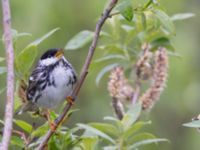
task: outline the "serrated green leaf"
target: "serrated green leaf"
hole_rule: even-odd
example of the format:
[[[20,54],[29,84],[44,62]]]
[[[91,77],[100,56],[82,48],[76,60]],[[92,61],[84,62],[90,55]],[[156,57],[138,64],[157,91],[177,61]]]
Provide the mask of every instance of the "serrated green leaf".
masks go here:
[[[14,122],[15,124],[28,133],[31,133],[33,129],[31,125],[28,123],[22,120],[19,120],[15,119]]]
[[[200,120],[195,120],[193,121],[188,123],[184,123],[183,126],[195,128],[200,128]]]
[[[114,63],[116,64],[112,64],[105,67],[99,72],[96,78],[96,80],[95,80],[97,85],[99,85],[100,80],[101,80],[104,75],[115,67],[119,65],[120,64]]]
[[[168,142],[168,140],[166,139],[161,138],[157,138],[155,139],[151,139],[145,140],[135,143],[127,148],[127,150],[133,150],[139,147],[140,146],[141,146],[154,143],[163,142]]]
[[[168,32],[169,32],[169,34],[175,35],[175,28],[173,23],[171,19],[164,11],[156,9],[155,11],[154,9],[154,12],[157,18],[158,18],[162,25],[164,29]]]
[[[142,127],[151,123],[151,121],[145,122],[139,121],[141,122],[137,122],[133,125],[127,130],[124,132],[123,137],[123,138],[127,139],[131,136],[132,136],[142,128]]]
[[[85,124],[77,124],[78,127],[82,129],[86,129],[85,130],[90,132],[97,136],[98,136],[112,143],[113,144],[115,144],[115,141],[109,136],[101,131],[97,129],[95,129],[95,128]]]
[[[19,72],[19,74],[23,75],[27,74],[27,73],[32,66],[34,62],[37,55],[37,46],[35,45],[30,45],[28,46],[22,50],[18,56],[16,58],[15,62],[17,69]]]
[[[50,31],[40,38],[36,40],[29,44],[29,45],[33,46],[31,45],[37,46],[42,42],[48,38],[52,35],[61,28],[56,28]]]
[[[73,50],[78,49],[84,47],[84,46],[92,41],[94,34],[94,32],[86,30],[82,31],[77,34],[69,40],[65,47],[66,50]]]
[[[114,125],[106,123],[90,123],[89,125],[103,132],[103,133],[107,133],[106,134],[111,136],[111,137],[115,136],[113,137],[117,137],[118,133],[118,131],[116,127]]]
[[[111,54],[107,55],[103,57],[96,60],[95,59],[95,63],[98,62],[100,62],[112,59],[121,59],[126,60],[126,57],[122,55],[116,54]]]
[[[196,16],[195,15],[194,13],[178,13],[180,14],[176,14],[171,17],[172,22],[173,21],[176,21],[188,19]]]
[[[0,57],[0,62],[4,61],[5,59],[6,58]]]
[[[0,67],[0,75],[7,72],[7,68],[5,67]]]
[[[13,136],[11,138],[11,145],[20,146],[18,147],[24,148],[24,142],[22,138],[21,137]]]
[[[141,110],[141,103],[136,103],[138,104],[135,104],[129,107],[128,111],[127,112],[124,116],[122,120],[121,121],[123,125],[125,131],[130,128],[133,123],[137,120],[140,114]]]

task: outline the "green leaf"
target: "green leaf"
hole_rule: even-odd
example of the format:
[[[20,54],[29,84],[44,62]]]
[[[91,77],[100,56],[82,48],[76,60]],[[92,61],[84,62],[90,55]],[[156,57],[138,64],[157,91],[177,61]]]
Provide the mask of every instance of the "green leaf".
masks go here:
[[[11,145],[13,145],[20,146],[18,147],[24,148],[24,142],[22,138],[21,137],[13,136],[11,138]]]
[[[176,14],[171,17],[172,22],[173,21],[176,21],[188,19],[196,16],[194,15],[196,14],[190,13],[178,13],[180,14]]]
[[[121,13],[121,14],[127,21],[131,22],[133,17],[133,10],[131,0],[125,0],[117,4],[116,9],[117,10]]]
[[[7,72],[7,68],[5,67],[0,67],[0,75],[6,72]]]
[[[151,121],[145,122],[140,122],[142,121],[138,122],[137,122],[133,125],[127,130],[124,132],[123,136],[126,140],[127,139],[132,136],[142,128],[142,127],[151,123]]]
[[[95,59],[95,63],[98,62],[100,62],[112,59],[121,59],[126,60],[126,57],[122,55],[116,54],[111,54],[107,55],[103,57],[96,60]]]
[[[121,133],[123,132],[123,125],[120,120],[119,120],[116,118],[110,116],[106,116],[105,118],[104,116],[104,120],[113,122],[114,123],[117,125],[118,132]]]
[[[130,107],[127,113],[126,113],[121,121],[125,130],[125,131],[130,128],[133,123],[137,120],[140,114],[141,110],[141,103],[136,103],[138,104],[135,104],[131,106]]]
[[[4,61],[5,59],[6,58],[0,57],[0,62]]]
[[[123,55],[124,53],[124,49],[123,49],[117,45],[115,44],[111,44],[113,45],[105,45],[97,47],[97,49],[106,51],[106,54],[119,54]]]
[[[107,120],[115,122],[121,122],[119,120],[115,118],[110,116],[106,116],[105,118],[104,116],[104,120]]]
[[[56,111],[50,111],[50,116],[51,120],[55,120],[58,116],[59,115],[54,112]]]
[[[131,22],[133,18],[133,8],[130,6],[129,6],[124,10],[123,10],[122,14],[121,12],[122,16],[128,21]]]
[[[130,32],[135,29],[134,27],[129,25],[123,24],[121,26],[122,29],[129,33]]]
[[[118,150],[118,147],[116,146],[107,146],[103,147],[103,150]]]
[[[140,133],[136,135],[131,137],[128,139],[127,140],[128,145],[131,145],[137,142],[138,142],[149,139],[155,139],[156,138],[153,134],[144,132],[142,133]]]
[[[31,36],[31,34],[29,33],[24,33],[26,32],[19,33],[17,30],[13,29],[12,30],[12,34],[14,46],[15,44],[19,38],[27,36]]]
[[[200,128],[200,120],[195,120],[193,121],[188,123],[184,123],[183,126],[195,128]]]
[[[141,146],[154,143],[163,142],[168,142],[168,140],[166,139],[161,138],[157,138],[155,139],[150,139],[141,141],[133,144],[134,145],[129,146],[127,150],[132,150],[138,148],[140,146]]]
[[[175,35],[175,28],[173,23],[170,17],[163,11],[157,9],[155,10],[154,11],[154,12],[156,16],[159,20],[166,31],[170,33],[168,34],[172,34]]]
[[[17,69],[21,75],[23,75],[28,74],[26,73],[30,71],[29,70],[32,66],[34,62],[37,55],[37,46],[35,45],[30,45],[28,46],[22,50],[18,56],[17,56],[15,61]]]
[[[16,120],[15,118],[14,123],[28,133],[31,133],[33,129],[31,125],[28,123],[22,120]]]
[[[82,129],[84,129],[89,132],[93,133],[93,134],[102,138],[106,140],[107,140],[113,144],[115,144],[115,142],[111,137],[99,130],[94,128],[95,127],[88,126],[90,125],[81,124],[77,124],[78,127]]]
[[[85,137],[81,139],[81,144],[80,142],[81,148],[82,146],[84,150],[96,150],[97,148],[98,138],[94,137]]]
[[[147,26],[146,16],[144,12],[142,14],[141,12],[142,25],[144,30],[146,30]]]
[[[29,44],[30,47],[30,45],[33,46],[31,45],[37,46],[42,42],[48,38],[52,35],[61,28],[56,28],[50,31],[40,38]]]
[[[4,121],[2,120],[0,120],[0,124],[4,125]]]
[[[151,44],[152,48],[151,48],[153,51],[158,49],[158,47],[164,47],[168,49],[168,50],[175,51],[175,49],[168,38],[164,37],[159,37],[161,38],[158,38],[152,41]]]
[[[69,40],[65,47],[66,50],[73,50],[78,49],[84,47],[84,46],[92,41],[94,34],[94,32],[86,30],[82,31],[77,34]]]
[[[112,136],[117,137],[118,133],[118,131],[116,127],[114,125],[106,123],[90,123],[89,125],[103,132],[103,133],[107,133],[106,134],[111,136],[114,137]]]
[[[46,123],[44,124],[36,129],[36,130],[33,131],[31,135],[34,137],[38,137],[42,136],[48,131],[49,127],[48,123]]]
[[[129,7],[131,7],[132,3],[131,4],[131,0],[124,0],[120,2],[119,2],[115,8],[117,10],[120,12],[123,12],[125,10]]]
[[[104,75],[115,67],[119,65],[118,63],[114,63],[116,64],[112,64],[105,67],[99,72],[96,78],[96,83],[98,86],[100,81]]]

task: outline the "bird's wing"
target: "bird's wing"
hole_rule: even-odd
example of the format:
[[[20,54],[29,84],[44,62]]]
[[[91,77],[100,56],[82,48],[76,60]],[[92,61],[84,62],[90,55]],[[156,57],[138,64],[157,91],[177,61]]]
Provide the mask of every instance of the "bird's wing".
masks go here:
[[[33,71],[29,79],[28,87],[26,93],[27,99],[33,102],[35,102],[36,95],[37,94],[35,93],[40,94],[38,93],[40,89],[40,84],[39,84],[42,80],[42,76],[44,72],[44,68],[39,66],[37,66]]]

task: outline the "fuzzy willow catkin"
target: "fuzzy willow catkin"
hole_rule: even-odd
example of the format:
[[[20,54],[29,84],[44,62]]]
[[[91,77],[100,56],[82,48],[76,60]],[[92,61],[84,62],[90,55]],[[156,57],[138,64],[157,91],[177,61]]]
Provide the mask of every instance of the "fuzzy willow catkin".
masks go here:
[[[166,84],[167,77],[168,73],[168,58],[167,51],[165,48],[161,47],[155,52],[154,68],[153,72],[153,76],[152,83],[149,89],[140,97],[139,101],[143,102],[142,103],[142,107],[144,110],[151,109],[156,101],[159,99],[162,92],[163,91]]]
[[[146,80],[150,78],[152,75],[152,67],[150,63],[150,60],[152,56],[152,53],[148,50],[150,49],[150,45],[148,43],[144,43],[142,46],[143,52],[141,56],[137,62],[136,65],[136,74],[138,79]]]
[[[115,113],[119,119],[122,119],[123,117],[123,111],[124,113],[123,107],[123,103],[126,101],[132,100],[131,99],[133,95],[133,88],[129,85],[127,80],[124,74],[124,71],[122,67],[115,67],[111,72],[109,77],[108,88],[109,93],[112,98],[112,105],[115,111]]]
[[[114,97],[123,102],[127,100],[128,101],[132,98],[133,94],[133,89],[129,84],[124,74],[124,71],[122,67],[115,67],[111,72],[109,78],[108,86],[108,90],[110,94],[111,97]]]

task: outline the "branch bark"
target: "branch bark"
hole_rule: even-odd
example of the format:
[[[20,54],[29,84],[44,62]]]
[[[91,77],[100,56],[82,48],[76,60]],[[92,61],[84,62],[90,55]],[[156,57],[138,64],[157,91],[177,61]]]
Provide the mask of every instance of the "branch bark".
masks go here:
[[[5,112],[5,117],[4,115],[5,122],[5,126],[4,126],[2,142],[0,148],[2,150],[7,150],[9,145],[12,132],[12,127],[13,113],[14,87],[14,53],[12,40],[11,27],[11,20],[10,9],[9,0],[2,0],[3,19],[4,37],[4,42],[6,51],[7,69],[7,94],[6,92],[7,98]]]
[[[99,36],[101,29],[107,18],[109,18],[110,13],[115,6],[117,4],[118,0],[110,0],[110,1],[96,25],[94,36],[92,43],[89,49],[89,51],[84,64],[81,72],[80,77],[76,86],[72,94],[72,97],[74,98],[74,102],[79,92],[88,73],[88,70],[92,59],[96,48]],[[68,103],[65,107],[63,111],[55,121],[54,120],[56,130],[59,125],[64,119],[68,112],[72,106],[72,103]],[[44,149],[48,142],[50,138],[53,134],[54,132],[51,130],[49,130],[46,134],[41,142],[41,143],[37,149],[37,150],[41,150]]]

